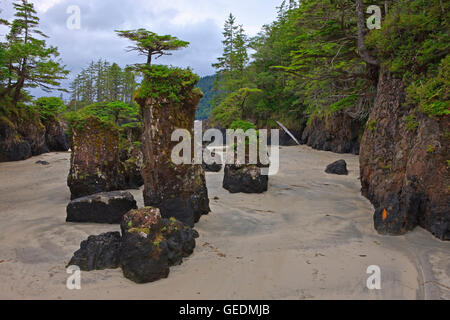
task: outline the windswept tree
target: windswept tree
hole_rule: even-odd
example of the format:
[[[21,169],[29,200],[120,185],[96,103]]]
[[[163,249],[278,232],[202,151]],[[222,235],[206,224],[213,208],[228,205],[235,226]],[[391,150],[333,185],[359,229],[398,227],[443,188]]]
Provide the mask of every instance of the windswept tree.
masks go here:
[[[26,87],[39,87],[46,91],[50,91],[60,85],[60,80],[65,79],[68,72],[56,59],[59,55],[57,48],[52,46],[48,47],[42,38],[48,38],[45,34],[37,28],[39,24],[39,20],[34,9],[34,5],[26,0],[21,0],[14,3],[15,14],[15,18],[11,23],[3,20],[2,23],[8,25],[10,29],[6,37],[7,42],[3,46],[6,53],[4,54],[5,58],[4,64],[7,68],[7,84],[0,94],[0,97],[8,96],[12,97],[12,101],[16,105],[20,98],[22,89]]]
[[[147,57],[146,66],[151,66],[153,55],[157,59],[165,55],[172,55],[171,51],[175,51],[188,46],[190,42],[183,41],[170,35],[159,35],[153,32],[143,29],[139,29],[137,30],[130,30],[124,31],[116,30],[116,32],[120,37],[129,39],[135,43],[135,45],[128,47],[129,51],[136,51],[140,54]]]

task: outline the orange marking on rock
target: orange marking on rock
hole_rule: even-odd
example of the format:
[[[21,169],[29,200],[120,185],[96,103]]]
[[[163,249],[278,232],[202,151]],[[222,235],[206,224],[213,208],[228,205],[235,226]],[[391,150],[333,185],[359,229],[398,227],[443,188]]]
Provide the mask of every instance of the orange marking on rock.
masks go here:
[[[387,219],[388,215],[388,213],[386,209],[384,209],[382,215],[382,220],[385,221]]]

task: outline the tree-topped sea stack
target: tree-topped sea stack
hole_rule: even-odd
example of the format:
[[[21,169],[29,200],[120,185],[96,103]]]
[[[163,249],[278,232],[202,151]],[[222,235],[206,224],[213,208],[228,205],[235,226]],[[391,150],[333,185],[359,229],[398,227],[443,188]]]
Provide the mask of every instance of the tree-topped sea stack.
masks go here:
[[[135,99],[140,104],[143,123],[142,147],[144,158],[142,173],[145,187],[144,192],[144,199],[145,205],[159,208],[163,217],[168,218],[173,217],[190,226],[199,221],[201,215],[210,213],[208,194],[204,171],[201,165],[185,164],[173,164],[171,157],[173,148],[179,143],[171,141],[172,133],[177,129],[184,129],[190,132],[192,137],[197,106],[203,95],[200,89],[194,87],[200,79],[188,69],[183,69],[151,64],[153,55],[157,57],[171,54],[167,52],[186,47],[189,43],[168,35],[161,36],[143,29],[128,31],[117,31],[120,36],[131,40],[136,44],[129,49],[137,51],[147,58],[146,64],[136,66],[143,72],[144,78],[140,88],[136,94]]]
[[[119,144],[119,132],[115,127],[95,117],[90,117],[85,119],[81,119],[75,122],[72,126],[71,146],[72,150],[70,172],[68,178],[68,185],[71,191],[71,198],[74,199],[106,191],[120,190],[123,186],[123,177],[120,173]]]
[[[144,164],[142,172],[145,183],[144,200],[146,205],[158,207],[165,218],[174,217],[190,226],[199,221],[201,215],[209,213],[209,202],[204,171],[201,165],[186,164],[178,165],[174,164],[171,159],[172,151],[178,142],[171,142],[171,136],[175,129],[187,129],[193,135],[196,108],[202,96],[201,90],[194,88],[199,78],[189,70],[185,70],[163,66],[153,66],[146,71],[146,79],[136,98],[141,106],[144,129],[142,140],[143,144]]]

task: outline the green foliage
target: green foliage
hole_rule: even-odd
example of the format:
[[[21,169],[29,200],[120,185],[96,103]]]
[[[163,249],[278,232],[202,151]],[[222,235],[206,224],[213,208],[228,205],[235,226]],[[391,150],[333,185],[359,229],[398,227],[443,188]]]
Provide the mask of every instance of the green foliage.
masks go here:
[[[428,145],[427,148],[426,152],[429,153],[434,153],[435,151],[435,147],[431,145]]]
[[[246,119],[246,114],[252,105],[252,101],[254,101],[254,97],[262,92],[260,89],[252,88],[242,88],[227,96],[217,107],[213,109],[212,113],[214,117],[214,121],[227,129],[234,121],[241,119]]]
[[[105,123],[115,126],[130,127],[139,125],[139,110],[137,104],[127,104],[120,101],[107,103],[101,102],[92,104],[85,107],[76,112],[70,112],[64,115],[70,126],[71,125],[76,123],[81,124],[86,118],[94,117]]]
[[[416,120],[416,116],[415,114],[411,114],[409,115],[404,117],[405,122],[406,120],[407,129],[410,131],[414,131],[418,128],[419,124]]]
[[[15,18],[11,23],[2,19],[2,23],[9,26],[9,31],[6,37],[6,41],[0,45],[2,49],[0,71],[0,84],[2,88],[0,91],[0,97],[8,96],[12,98],[12,102],[16,106],[20,99],[24,100],[26,94],[21,91],[28,87],[34,88],[39,87],[47,91],[59,86],[60,80],[65,79],[68,72],[60,63],[57,59],[59,55],[57,47],[47,46],[45,41],[46,35],[38,29],[39,24],[39,20],[34,9],[34,5],[26,0],[21,0],[13,3],[15,11]]]
[[[367,124],[367,129],[371,131],[372,132],[376,130],[377,126],[377,121],[374,119],[370,120]]]
[[[428,74],[431,70],[435,70],[440,61],[447,55],[450,47],[449,21],[450,3],[437,0],[399,0],[394,3],[384,21],[381,30],[372,30],[367,38],[367,45],[372,48],[385,66],[392,72],[402,77],[408,83]]]
[[[70,85],[71,101],[69,105],[69,110],[76,111],[85,106],[97,102],[103,102],[122,101],[128,104],[132,104],[135,91],[137,87],[136,79],[138,75],[132,68],[128,66],[123,69],[115,63],[111,64],[107,61],[99,60],[96,62],[92,61],[87,68],[85,68],[78,74]]]
[[[421,111],[430,116],[441,116],[450,114],[449,97],[450,59],[449,55],[450,49],[450,35],[449,31],[450,13],[450,3],[438,0],[400,0],[394,4],[384,22],[382,29],[372,31],[367,38],[367,43],[374,51],[388,70],[403,79],[407,86],[408,101],[418,106]]]
[[[421,81],[416,81],[410,85],[407,89],[409,102],[411,102],[417,105],[421,111],[430,116],[441,116],[450,114],[450,55],[447,55],[442,61],[439,67],[437,76],[426,78]]]
[[[208,76],[204,77],[201,77],[197,85],[202,91],[204,95],[199,104],[196,114],[196,120],[203,120],[209,118],[211,114],[212,106],[212,100],[214,96],[213,87],[214,89],[214,84],[216,77],[214,76]]]
[[[245,132],[248,130],[253,129],[255,129],[256,131],[257,127],[255,125],[250,122],[239,119],[240,120],[236,120],[230,125],[230,129],[236,130],[241,129]]]
[[[154,55],[158,58],[164,55],[172,55],[167,51],[175,51],[188,46],[190,42],[183,41],[170,35],[159,35],[153,32],[143,29],[136,30],[128,30],[124,31],[116,30],[116,32],[120,37],[129,39],[134,42],[134,45],[129,47],[129,51],[136,51],[147,57],[147,61],[145,65],[138,65],[139,69],[144,66],[150,67]]]
[[[143,69],[145,77],[136,95],[136,99],[157,98],[163,97],[173,102],[180,102],[187,98],[191,95],[194,88],[200,78],[189,69],[184,69],[162,65],[154,65]],[[202,93],[199,88],[196,93]]]
[[[56,120],[59,115],[66,111],[66,107],[63,100],[59,98],[55,97],[42,97],[37,99],[34,103],[36,109],[39,113],[41,121],[44,123],[47,121]]]

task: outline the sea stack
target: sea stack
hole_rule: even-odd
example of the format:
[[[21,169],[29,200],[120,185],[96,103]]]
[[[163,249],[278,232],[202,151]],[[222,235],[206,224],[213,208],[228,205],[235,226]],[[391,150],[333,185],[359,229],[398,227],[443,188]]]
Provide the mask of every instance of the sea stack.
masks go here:
[[[98,193],[123,189],[123,178],[120,172],[119,145],[119,132],[115,127],[108,124],[95,117],[90,117],[78,121],[74,124],[72,129],[71,146],[72,150],[70,166],[70,171],[67,182],[71,192],[71,200]]]
[[[144,201],[146,206],[152,206],[160,209],[163,218],[174,218],[190,226],[199,221],[201,215],[210,213],[208,194],[205,179],[205,174],[201,164],[175,164],[171,158],[172,150],[179,142],[171,141],[172,133],[177,129],[187,130],[193,138],[193,130],[197,105],[203,95],[200,89],[194,88],[199,78],[189,70],[159,66],[152,66],[145,71],[145,79],[135,98],[141,107],[144,128],[142,139],[142,147],[144,159],[142,174],[144,181]]]

